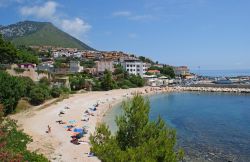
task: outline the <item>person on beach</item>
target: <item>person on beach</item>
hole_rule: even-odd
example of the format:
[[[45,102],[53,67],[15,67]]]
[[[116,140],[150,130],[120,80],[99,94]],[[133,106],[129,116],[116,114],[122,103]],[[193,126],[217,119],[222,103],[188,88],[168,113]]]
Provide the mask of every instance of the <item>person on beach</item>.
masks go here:
[[[51,133],[51,128],[48,124],[48,131],[46,132]]]

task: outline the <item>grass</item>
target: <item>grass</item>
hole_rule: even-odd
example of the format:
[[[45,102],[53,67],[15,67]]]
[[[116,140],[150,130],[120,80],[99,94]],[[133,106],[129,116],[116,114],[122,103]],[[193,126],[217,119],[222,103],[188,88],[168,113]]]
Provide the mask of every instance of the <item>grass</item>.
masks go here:
[[[19,101],[15,110],[15,113],[19,113],[19,112],[27,110],[33,106],[31,105],[30,104],[26,99],[22,99],[20,100]]]

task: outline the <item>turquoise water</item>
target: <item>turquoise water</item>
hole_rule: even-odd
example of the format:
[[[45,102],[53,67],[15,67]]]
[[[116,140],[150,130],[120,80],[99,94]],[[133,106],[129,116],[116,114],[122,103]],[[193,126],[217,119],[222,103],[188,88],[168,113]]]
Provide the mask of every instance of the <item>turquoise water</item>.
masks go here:
[[[173,93],[169,94],[163,94],[155,95],[150,97],[151,106],[150,119],[155,120],[160,115],[169,125],[177,130],[178,141],[178,145],[182,147],[187,155],[185,156],[186,161],[229,161],[246,162],[250,161],[250,96],[242,94],[216,93]],[[121,109],[119,105],[107,113],[105,120],[114,132],[116,129],[114,122],[116,114],[121,114]]]

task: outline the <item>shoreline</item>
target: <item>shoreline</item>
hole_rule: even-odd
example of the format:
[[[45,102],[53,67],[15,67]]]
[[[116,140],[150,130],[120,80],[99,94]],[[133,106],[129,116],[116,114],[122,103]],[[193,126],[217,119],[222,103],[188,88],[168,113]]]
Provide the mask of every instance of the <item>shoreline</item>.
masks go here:
[[[90,151],[89,137],[91,133],[93,134],[97,125],[101,122],[106,112],[116,104],[128,99],[132,97],[136,93],[144,95],[151,95],[158,92],[168,92],[170,88],[159,88],[144,87],[140,88],[124,89],[110,90],[112,91],[89,92],[81,94],[75,94],[69,98],[59,102],[51,105],[43,109],[40,109],[41,105],[20,113],[9,116],[18,121],[17,123],[20,129],[23,129],[25,133],[31,136],[34,141],[28,144],[28,149],[43,154],[51,161],[88,161],[93,162],[100,160],[96,157],[88,157],[88,154]],[[88,133],[82,138],[83,142],[79,145],[75,145],[70,142],[73,132],[66,129],[65,126],[69,125],[72,120],[76,121],[73,125],[76,127],[87,127]],[[100,103],[96,111],[90,113],[94,115],[88,115],[89,121],[81,121],[86,110],[90,111],[89,107],[90,108],[97,103]],[[51,127],[51,133],[46,133],[48,125]],[[60,124],[55,121],[62,120],[66,124]],[[64,111],[66,113],[59,116],[60,111]],[[71,109],[65,109],[65,107],[69,107]]]
[[[25,133],[31,136],[33,140],[28,146],[29,150],[44,154],[51,161],[99,161],[98,157],[88,157],[88,153],[90,152],[90,146],[88,139],[91,133],[93,134],[97,125],[102,122],[106,113],[115,105],[123,101],[131,98],[136,93],[146,96],[162,93],[189,91],[200,91],[223,92],[229,92],[228,87],[227,89],[192,87],[166,87],[162,88],[156,87],[141,87],[143,88],[121,89],[106,91],[89,92],[81,94],[75,94],[69,98],[51,105],[44,109],[40,109],[41,105],[11,116],[11,118],[17,120],[19,128],[23,129]],[[88,132],[83,139],[83,143],[79,145],[75,145],[70,142],[72,133],[66,130],[65,126],[69,125],[69,120],[75,120],[74,126],[78,127],[87,126]],[[86,122],[81,120],[85,111],[92,107],[95,103],[100,103],[96,111],[92,112],[94,116],[89,115],[89,120]],[[50,134],[46,133],[47,127],[49,124],[52,130]],[[67,123],[65,124],[60,124],[56,123],[57,120],[61,120]],[[237,89],[231,89],[230,92],[244,92]],[[63,110],[66,113],[58,117],[58,113]],[[71,109],[64,109],[65,105]],[[248,89],[249,93],[250,89]]]

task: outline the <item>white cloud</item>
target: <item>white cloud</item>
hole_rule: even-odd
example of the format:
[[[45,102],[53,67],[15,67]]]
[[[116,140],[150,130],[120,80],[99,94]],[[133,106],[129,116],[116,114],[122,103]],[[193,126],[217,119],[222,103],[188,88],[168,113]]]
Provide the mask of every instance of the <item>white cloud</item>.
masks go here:
[[[132,15],[133,14],[129,11],[116,11],[118,12],[114,12],[112,15],[116,17],[127,17]]]
[[[145,20],[153,20],[154,18],[154,16],[149,14],[144,14],[140,15],[132,14],[132,12],[128,11],[116,11],[118,12],[113,12],[112,15],[114,17],[124,17],[130,20],[140,21]]]
[[[52,1],[49,1],[47,2],[41,6],[24,7],[21,8],[20,11],[23,16],[34,16],[38,18],[48,19],[52,19],[55,15],[58,4],[57,3]]]
[[[155,18],[151,15],[137,15],[129,17],[130,20],[139,20],[137,21],[142,20],[152,20]]]
[[[72,20],[67,19],[63,19],[61,22],[62,29],[67,32],[72,34],[73,36],[77,37],[81,35],[83,33],[84,33],[88,32],[91,28],[91,26],[83,20],[79,18],[76,18]]]
[[[86,36],[86,33],[91,29],[91,25],[90,25],[85,21],[83,19],[79,18],[78,17],[69,19],[61,16],[60,15],[58,11],[58,7],[61,5],[54,1],[48,1],[40,5],[28,6],[24,6],[20,8],[20,12],[22,16],[27,17],[33,17],[42,20],[50,21],[51,22],[64,31],[81,40],[85,40]]]

